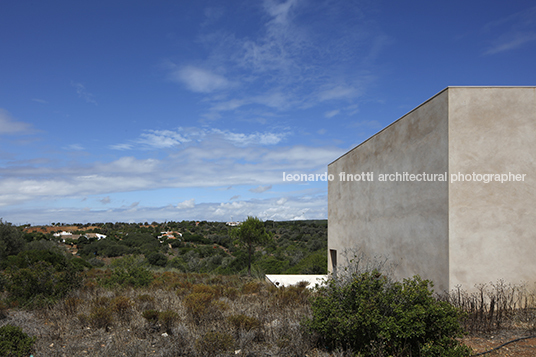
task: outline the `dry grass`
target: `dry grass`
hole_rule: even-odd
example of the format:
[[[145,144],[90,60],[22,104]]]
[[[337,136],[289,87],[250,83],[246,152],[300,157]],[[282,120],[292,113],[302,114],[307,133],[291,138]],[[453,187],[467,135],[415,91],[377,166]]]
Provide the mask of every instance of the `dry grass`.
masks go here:
[[[0,320],[0,325],[9,324],[20,326],[29,336],[37,336],[35,356],[204,356],[233,355],[252,356],[261,355],[284,356],[325,355],[318,351],[313,351],[313,342],[301,332],[300,321],[310,314],[309,305],[304,296],[309,294],[305,287],[300,287],[277,290],[262,282],[238,276],[212,276],[200,274],[177,274],[168,272],[160,275],[151,286],[145,289],[106,289],[87,282],[83,287],[47,309],[29,311],[10,309],[7,318]]]
[[[241,276],[219,276],[166,272],[158,274],[148,288],[103,288],[96,282],[108,272],[90,271],[85,274],[86,279],[82,287],[49,308],[29,311],[0,303],[0,326],[9,324],[21,327],[29,336],[37,336],[35,356],[263,356],[308,356],[313,357],[350,356],[349,351],[333,351],[329,353],[315,348],[315,337],[303,332],[300,322],[311,314],[309,299],[312,292],[303,284],[279,289],[261,281]],[[507,284],[500,281],[495,284],[481,285],[474,294],[458,289],[439,297],[467,311],[468,317],[463,322],[467,331],[474,335],[508,329],[520,329],[534,333],[536,329],[536,294],[525,286]]]

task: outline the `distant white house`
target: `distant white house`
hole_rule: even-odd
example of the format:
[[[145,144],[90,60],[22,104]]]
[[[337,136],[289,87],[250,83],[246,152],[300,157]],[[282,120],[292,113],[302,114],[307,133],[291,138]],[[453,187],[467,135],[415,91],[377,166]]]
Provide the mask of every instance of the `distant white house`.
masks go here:
[[[177,237],[182,237],[182,233],[177,232],[173,231],[164,231],[166,232],[161,232],[161,235],[157,237],[159,238],[158,239],[166,238],[169,239],[177,239]]]
[[[84,236],[88,238],[97,238],[97,240],[100,240],[107,237],[105,235],[97,233],[88,233],[81,235],[75,234],[77,235],[75,235],[70,232],[62,231],[63,232],[58,232],[53,234],[54,237],[60,237],[64,243],[66,239],[75,239],[75,240],[81,237],[82,236]]]
[[[106,238],[106,235],[97,233],[87,233],[84,235],[88,238],[97,238],[97,240],[100,240]]]
[[[54,237],[60,237],[64,239],[66,238],[70,238],[74,235],[70,232],[62,231],[63,232],[58,232],[53,234]]]
[[[227,222],[226,225],[229,226],[236,227],[234,226],[239,226],[243,223],[242,222],[236,221],[230,221],[232,222]]]

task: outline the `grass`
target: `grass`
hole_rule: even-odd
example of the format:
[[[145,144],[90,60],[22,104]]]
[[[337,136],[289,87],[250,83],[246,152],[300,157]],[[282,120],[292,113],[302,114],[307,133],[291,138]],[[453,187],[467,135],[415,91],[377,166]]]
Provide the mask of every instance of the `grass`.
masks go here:
[[[97,281],[110,274],[104,271],[89,271],[82,286],[49,307],[30,310],[8,305],[0,299],[0,327],[8,324],[20,327],[30,336],[36,336],[34,356],[228,356],[237,354],[243,356],[314,356],[319,357],[352,355],[347,351],[324,351],[316,345],[316,337],[304,332],[300,324],[304,318],[311,316],[310,297],[313,293],[303,284],[279,289],[261,280],[235,275],[230,276],[188,273],[163,272],[154,274],[154,279],[149,286],[138,288],[126,286],[105,287]],[[526,287],[498,282],[494,284],[482,285],[474,294],[457,289],[438,297],[465,310],[468,314],[462,324],[470,334],[481,334],[504,329],[521,329],[536,332],[536,295]]]
[[[216,276],[205,274],[166,273],[158,274],[150,286],[143,288],[120,287],[108,288],[86,282],[83,286],[49,308],[33,310],[10,309],[7,318],[0,320],[0,326],[8,323],[21,327],[29,336],[37,336],[34,356],[204,356],[231,355],[240,350],[241,355],[303,355],[314,348],[311,340],[301,338],[300,320],[310,314],[308,302],[302,299],[298,294],[282,295],[264,282],[241,276]],[[102,273],[94,273],[97,277]]]

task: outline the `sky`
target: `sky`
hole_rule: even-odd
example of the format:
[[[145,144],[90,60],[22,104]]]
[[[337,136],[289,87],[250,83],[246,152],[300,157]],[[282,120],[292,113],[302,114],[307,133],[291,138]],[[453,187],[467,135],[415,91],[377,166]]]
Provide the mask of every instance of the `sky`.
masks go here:
[[[534,1],[466,1],[274,0],[122,1],[22,0],[0,2],[0,219],[16,224],[179,221],[186,220],[229,221],[254,216],[267,220],[327,219],[327,182],[320,177],[311,181],[287,181],[285,174],[325,174],[328,164],[448,86],[536,86],[536,6]]]

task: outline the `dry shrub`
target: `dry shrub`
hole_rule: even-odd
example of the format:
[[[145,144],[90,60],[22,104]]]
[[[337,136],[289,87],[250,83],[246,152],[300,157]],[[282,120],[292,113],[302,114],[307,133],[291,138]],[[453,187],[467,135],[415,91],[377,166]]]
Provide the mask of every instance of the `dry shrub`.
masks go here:
[[[113,319],[111,310],[107,307],[95,307],[89,317],[89,322],[92,327],[97,329],[104,328],[106,332],[108,332],[113,323]]]
[[[101,296],[94,298],[92,302],[95,307],[105,307],[109,305],[110,301],[110,300],[108,297],[104,296]]]
[[[475,292],[470,293],[462,289],[458,286],[450,292],[439,295],[438,299],[446,301],[466,312],[468,317],[462,320],[465,330],[472,333],[479,332],[489,332],[505,328],[520,327],[532,331],[536,328],[535,299],[534,292],[529,292],[525,285],[506,284],[502,279],[494,283],[477,285]]]
[[[159,321],[162,326],[163,329],[169,334],[171,334],[173,328],[179,320],[179,315],[174,311],[170,310],[166,310],[161,312],[160,312],[158,317]]]
[[[252,294],[259,293],[263,284],[261,282],[255,281],[251,281],[246,283],[242,286],[242,293],[245,294]]]
[[[291,306],[303,305],[307,304],[311,293],[309,289],[306,288],[307,284],[302,284],[298,283],[297,285],[292,285],[287,287],[283,286],[279,288],[271,287],[269,290],[271,297],[272,302],[274,305]]]
[[[79,298],[73,297],[69,297],[64,300],[64,310],[68,315],[72,315],[76,314],[80,305],[82,304],[83,300]]]
[[[240,291],[236,288],[232,287],[227,287],[223,289],[222,296],[223,296],[229,299],[233,300],[237,299],[240,295]]]
[[[112,300],[110,305],[112,310],[118,317],[121,321],[125,322],[129,322],[130,320],[132,309],[132,302],[129,297],[121,296],[117,296]]]
[[[214,294],[208,293],[203,292],[201,293],[192,293],[188,295],[184,298],[183,302],[187,310],[195,319],[199,319],[209,311],[211,304],[214,298]]]
[[[233,337],[229,334],[225,332],[210,331],[195,341],[195,346],[198,353],[204,356],[216,356],[223,353],[227,353],[232,351],[235,342]]]
[[[235,328],[247,331],[258,329],[261,327],[261,322],[257,318],[248,316],[243,314],[236,315],[232,315],[227,318],[228,322]]]
[[[0,300],[0,320],[6,318],[8,315],[8,310],[9,306],[4,301]]]
[[[196,284],[192,286],[192,293],[200,293],[209,294],[213,296],[213,299],[216,299],[220,297],[222,288],[218,286],[211,286],[203,284]]]
[[[77,317],[80,323],[83,327],[89,326],[90,322],[89,321],[89,316],[85,314],[81,313],[82,314],[78,314]]]
[[[159,316],[159,312],[156,310],[150,309],[152,310],[147,310],[142,313],[142,315],[148,322],[152,324],[156,324],[158,321]]]
[[[136,299],[140,310],[147,310],[154,309],[155,305],[155,300],[154,296],[147,294],[139,294]]]

